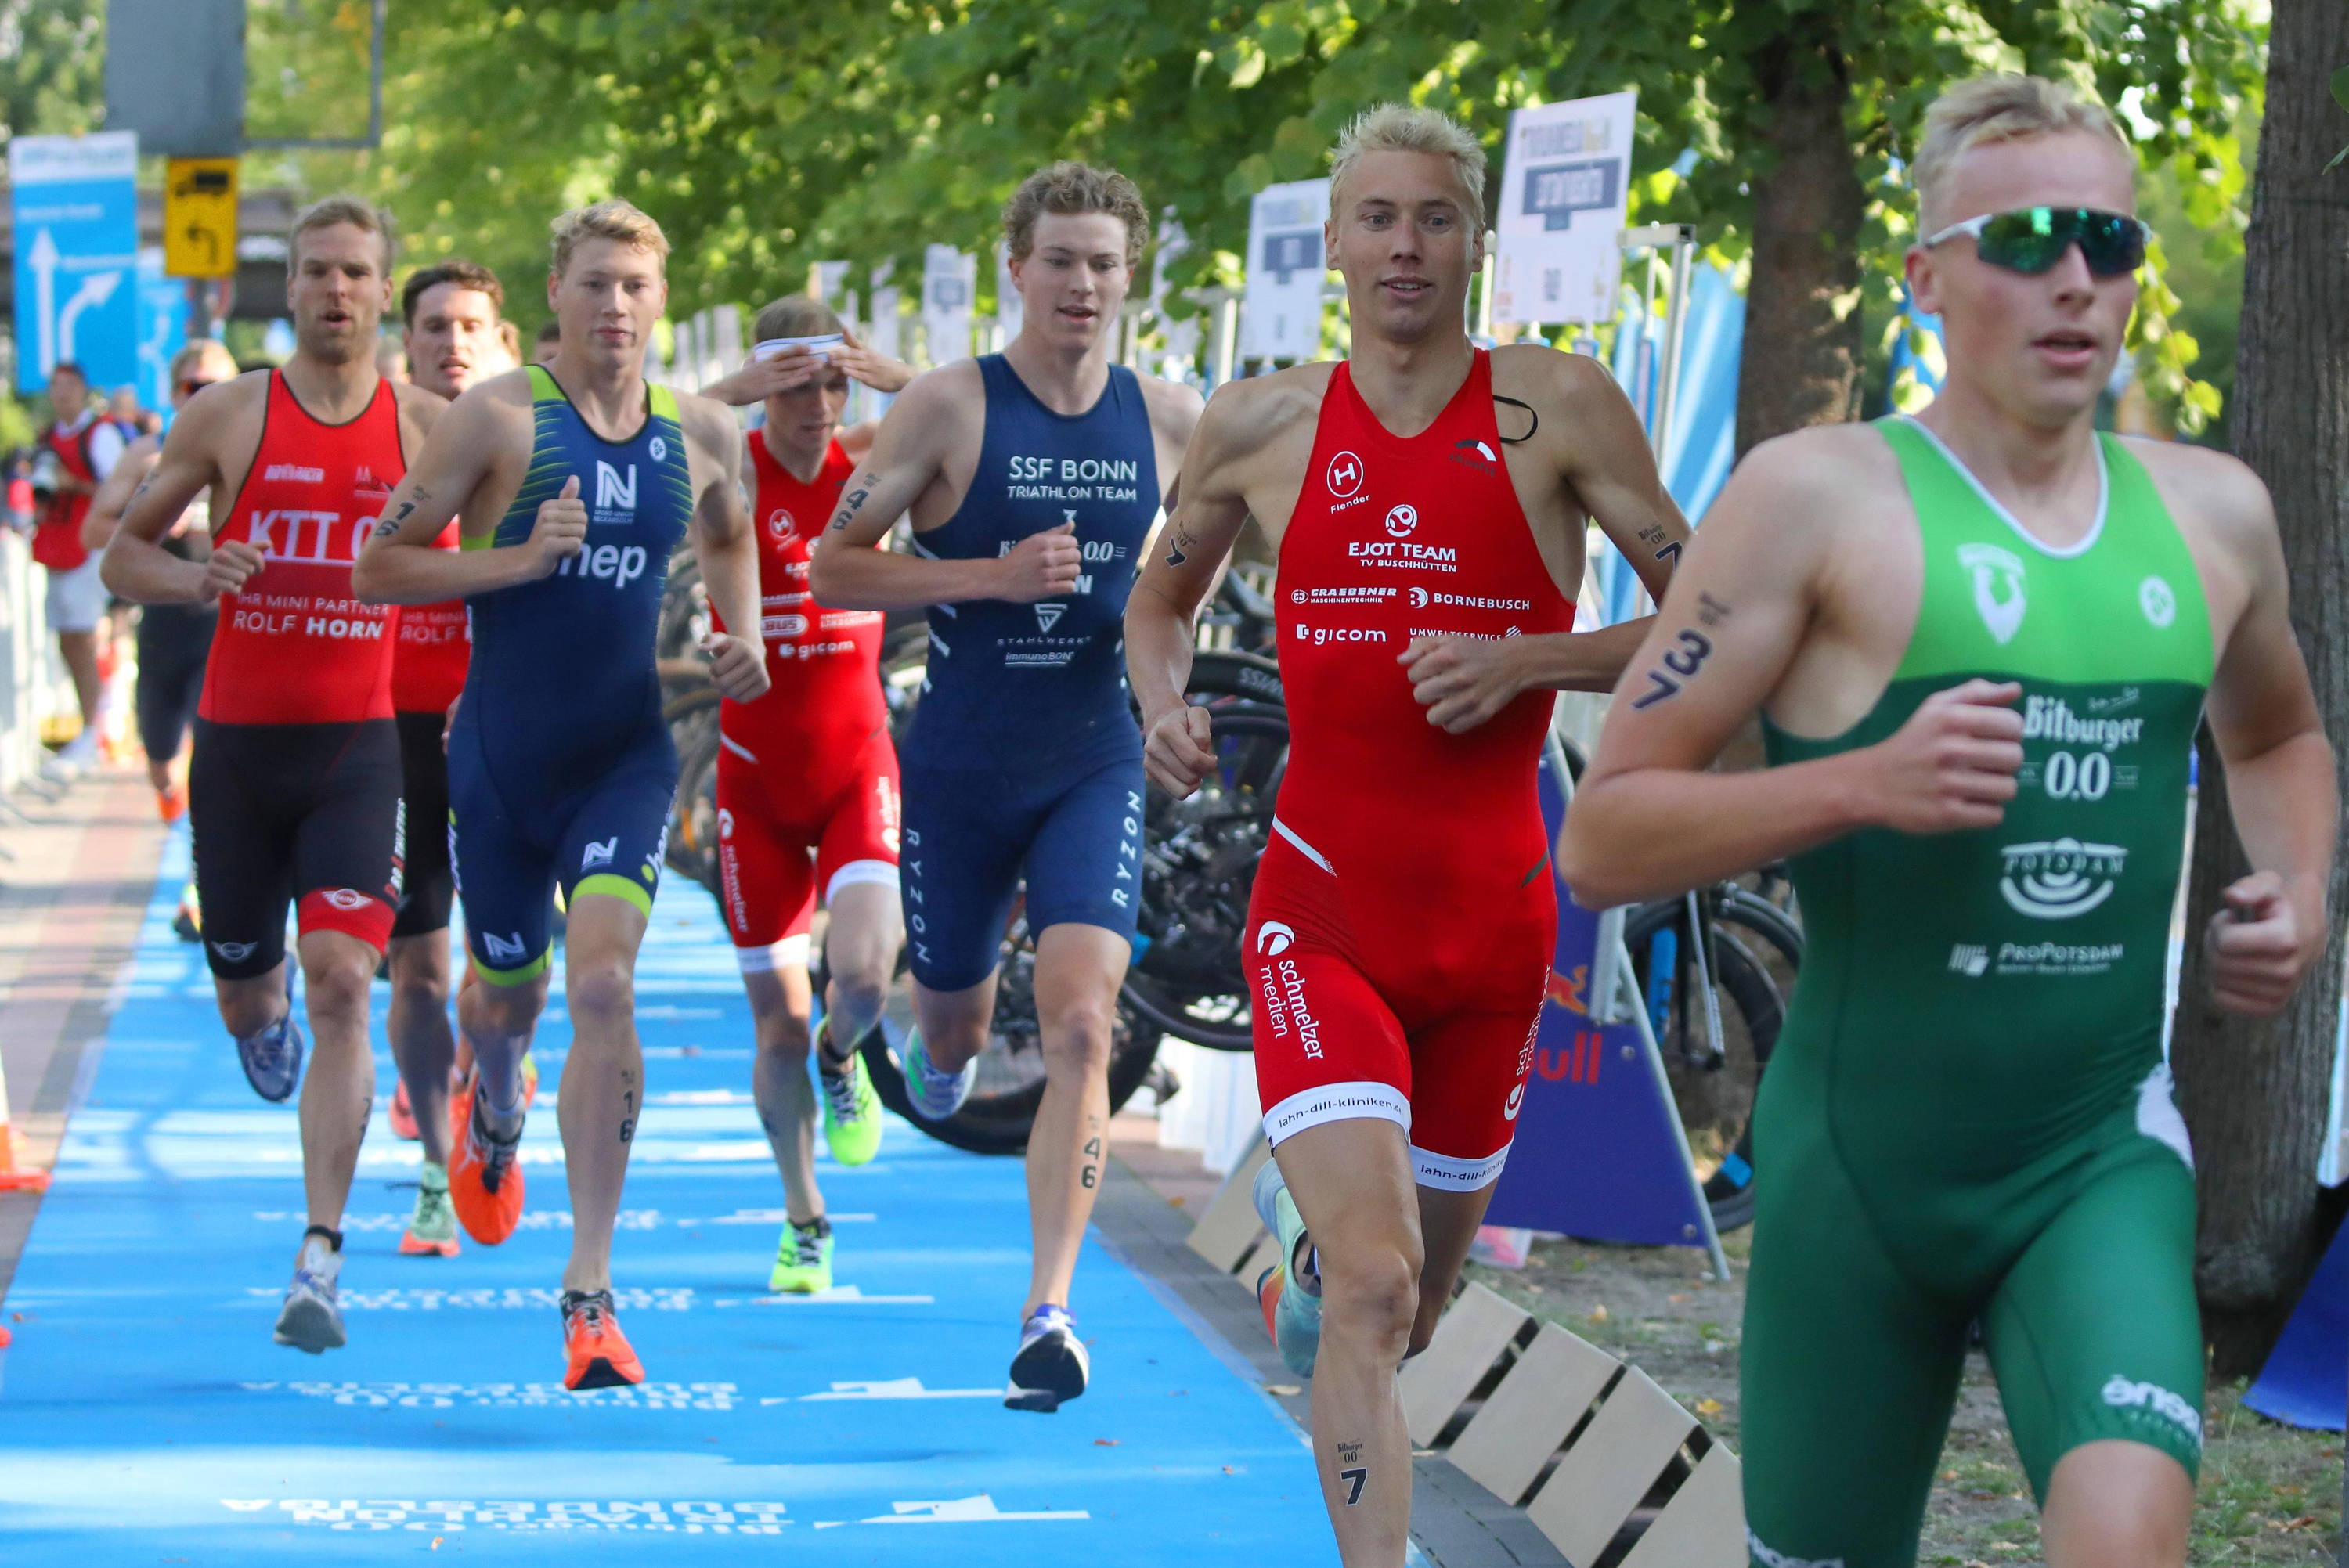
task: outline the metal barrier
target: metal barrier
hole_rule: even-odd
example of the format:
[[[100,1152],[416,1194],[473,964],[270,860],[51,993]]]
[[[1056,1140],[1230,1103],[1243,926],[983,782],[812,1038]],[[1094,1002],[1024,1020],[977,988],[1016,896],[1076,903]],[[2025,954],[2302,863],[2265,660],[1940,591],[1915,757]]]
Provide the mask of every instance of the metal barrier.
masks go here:
[[[59,710],[57,688],[64,675],[46,618],[46,572],[31,561],[29,540],[12,530],[0,530],[0,791],[10,790],[37,776],[47,755],[41,738],[43,722]]]

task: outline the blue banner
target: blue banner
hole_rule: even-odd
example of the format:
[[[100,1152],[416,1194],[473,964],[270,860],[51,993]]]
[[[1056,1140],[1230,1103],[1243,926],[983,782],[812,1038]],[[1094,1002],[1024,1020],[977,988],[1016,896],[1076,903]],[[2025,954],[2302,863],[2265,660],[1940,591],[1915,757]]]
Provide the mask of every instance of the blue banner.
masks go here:
[[[1589,1012],[1599,923],[1596,915],[1574,903],[1562,881],[1557,882],[1560,919],[1548,996],[1543,1007],[1515,1141],[1485,1220],[1488,1225],[1522,1227],[1614,1243],[1705,1246],[1707,1235],[1702,1194],[1682,1150],[1671,1090],[1642,1047],[1636,1022],[1600,1026]],[[1553,842],[1562,822],[1564,802],[1546,766],[1540,786],[1547,829]]]
[[[93,388],[103,392],[135,382],[138,374],[137,249],[135,186],[136,137],[128,131],[74,137],[16,137],[9,142],[14,255],[18,391],[37,392],[59,360],[80,363]]]
[[[168,421],[172,407],[170,364],[186,342],[191,310],[188,282],[163,275],[163,253],[160,248],[147,247],[138,253],[138,372],[135,382],[142,407],[161,411]]]

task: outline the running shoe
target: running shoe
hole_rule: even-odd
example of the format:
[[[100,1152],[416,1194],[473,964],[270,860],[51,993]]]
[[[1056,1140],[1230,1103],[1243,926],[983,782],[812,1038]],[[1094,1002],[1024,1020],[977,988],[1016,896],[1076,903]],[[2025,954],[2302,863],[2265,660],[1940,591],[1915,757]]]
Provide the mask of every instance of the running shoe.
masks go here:
[[[451,1257],[459,1254],[458,1229],[446,1168],[429,1161],[423,1162],[414,1213],[398,1246],[402,1255]]]
[[[157,801],[160,819],[167,825],[175,823],[186,813],[188,803],[188,791],[184,785],[173,784],[157,792]]]
[[[253,1036],[235,1037],[240,1064],[253,1089],[265,1101],[281,1104],[291,1099],[299,1086],[306,1038],[294,1016],[289,996],[288,1010],[275,1024]]]
[[[1011,1364],[1005,1404],[1006,1408],[1048,1414],[1086,1392],[1090,1357],[1075,1333],[1073,1319],[1064,1307],[1047,1303],[1038,1307],[1023,1324],[1020,1345]]]
[[[880,1101],[860,1052],[852,1052],[840,1070],[833,1070],[820,1039],[817,1051],[818,1078],[823,1099],[823,1129],[827,1146],[834,1161],[843,1166],[860,1166],[870,1161],[878,1152],[882,1134]]]
[[[195,885],[191,880],[184,888],[173,918],[172,928],[175,936],[181,942],[193,943],[201,940],[201,913]]]
[[[312,1231],[305,1240],[273,1334],[274,1342],[316,1355],[347,1343],[336,1294],[341,1254],[327,1237]]]
[[[944,1072],[931,1064],[924,1043],[917,1031],[909,1033],[905,1057],[906,1088],[911,1109],[925,1120],[938,1121],[952,1117],[967,1100],[976,1078],[976,1057],[957,1072]]]
[[[561,1299],[567,1363],[564,1383],[568,1389],[582,1390],[642,1383],[645,1369],[617,1325],[611,1291],[588,1292],[564,1291]]]
[[[539,1087],[540,1076],[533,1051],[526,1048],[521,1062],[520,1071],[523,1088],[522,1104],[524,1110],[528,1110],[534,1102]]]
[[[815,1295],[829,1290],[833,1284],[832,1263],[834,1243],[832,1230],[824,1217],[820,1216],[804,1226],[789,1222],[779,1242],[776,1259],[770,1275],[770,1292],[777,1294]]]
[[[518,1123],[510,1140],[498,1140],[482,1126],[477,1071],[453,1102],[449,1191],[457,1215],[466,1232],[481,1243],[493,1246],[506,1240],[517,1227],[523,1208],[525,1180],[518,1159],[523,1130]]]
[[[394,1096],[388,1110],[389,1125],[396,1138],[405,1140],[415,1141],[419,1140],[419,1132],[410,1100],[403,1079],[396,1082]]]
[[[1259,1277],[1257,1293],[1268,1331],[1286,1366],[1300,1377],[1311,1377],[1316,1364],[1322,1303],[1318,1290],[1307,1288],[1294,1275],[1294,1261],[1305,1234],[1305,1225],[1275,1161],[1268,1159],[1257,1173],[1252,1188],[1253,1204],[1267,1228],[1278,1238],[1281,1250],[1279,1262]]]

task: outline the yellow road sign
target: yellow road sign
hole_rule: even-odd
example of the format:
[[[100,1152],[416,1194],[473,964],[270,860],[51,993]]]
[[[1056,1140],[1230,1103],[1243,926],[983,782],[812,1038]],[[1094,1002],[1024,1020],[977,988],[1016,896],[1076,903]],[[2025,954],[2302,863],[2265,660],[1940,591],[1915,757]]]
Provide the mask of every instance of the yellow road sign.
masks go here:
[[[164,217],[166,274],[176,277],[212,278],[233,275],[236,265],[239,163],[235,158],[219,159],[174,159],[168,160]]]

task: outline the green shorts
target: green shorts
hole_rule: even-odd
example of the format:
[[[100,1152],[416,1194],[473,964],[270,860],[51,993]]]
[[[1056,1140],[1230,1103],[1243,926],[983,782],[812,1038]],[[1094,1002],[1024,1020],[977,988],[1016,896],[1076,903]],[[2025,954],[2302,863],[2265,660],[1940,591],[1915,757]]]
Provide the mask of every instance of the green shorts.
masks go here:
[[[1853,1158],[1868,1136],[1844,1139],[1800,1083],[1765,1081],[1756,1118],[1757,1209],[1742,1346],[1742,1440],[1745,1504],[1753,1568],[1914,1568],[1923,1513],[1961,1380],[1971,1326],[1979,1321],[2016,1447],[2034,1495],[2044,1502],[2050,1473],[2069,1450],[2094,1440],[2124,1439],[2160,1449],[2194,1475],[2200,1457],[2204,1362],[2193,1273],[2196,1212],[2192,1171],[2164,1067],[2075,1141],[2014,1170],[1937,1178],[1930,1150]]]

